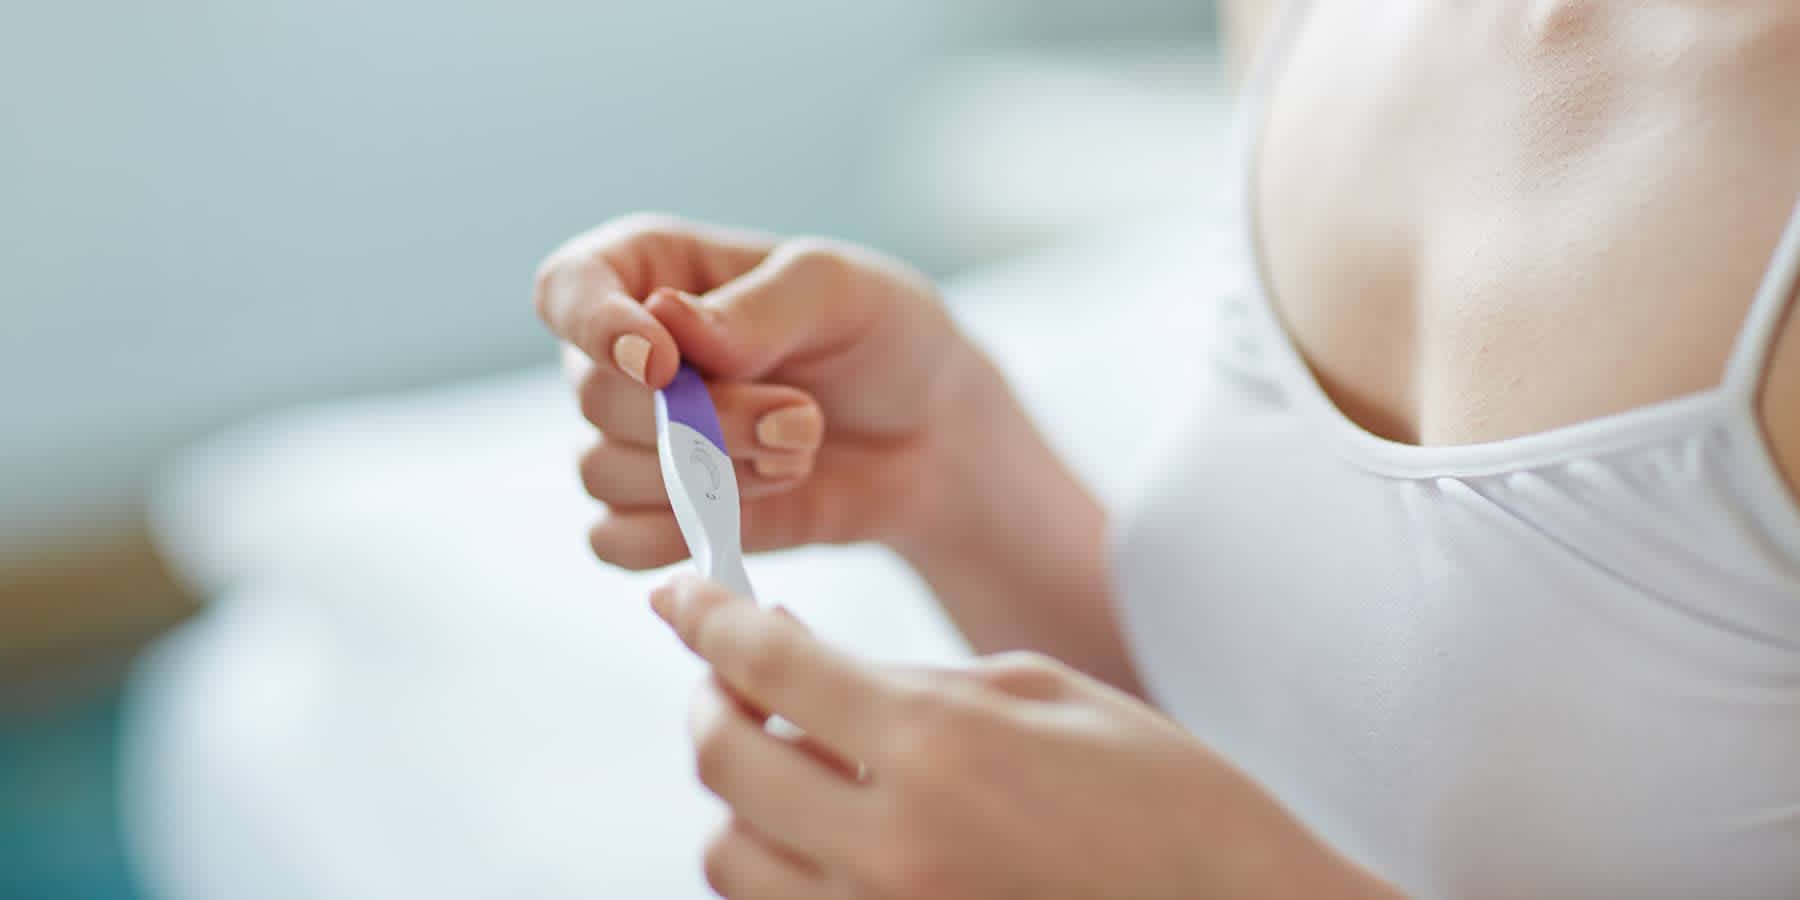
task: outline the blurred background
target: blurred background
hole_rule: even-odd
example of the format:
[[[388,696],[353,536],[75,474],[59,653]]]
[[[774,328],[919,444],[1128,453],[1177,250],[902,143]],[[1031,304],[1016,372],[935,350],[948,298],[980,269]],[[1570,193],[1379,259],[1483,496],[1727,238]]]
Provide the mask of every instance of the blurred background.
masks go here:
[[[144,511],[170,461],[217,430],[294,406],[467,379],[544,363],[553,351],[530,313],[528,287],[535,261],[566,236],[615,215],[646,208],[781,231],[830,234],[882,247],[946,278],[1110,226],[1193,207],[1212,189],[1224,108],[1211,4],[1200,0],[698,0],[523,0],[506,4],[271,0],[7,3],[0,18],[0,806],[0,896],[119,898],[140,897],[118,815],[120,686],[141,648],[210,599],[172,567]]]

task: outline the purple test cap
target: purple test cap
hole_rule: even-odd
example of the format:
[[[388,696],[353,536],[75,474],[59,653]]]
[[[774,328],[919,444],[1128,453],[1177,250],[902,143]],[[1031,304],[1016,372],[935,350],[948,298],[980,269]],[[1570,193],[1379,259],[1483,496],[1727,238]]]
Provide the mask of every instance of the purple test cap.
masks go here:
[[[715,444],[722,453],[727,450],[716,410],[703,379],[697,371],[683,362],[670,384],[662,390],[669,420],[682,423],[695,430]]]

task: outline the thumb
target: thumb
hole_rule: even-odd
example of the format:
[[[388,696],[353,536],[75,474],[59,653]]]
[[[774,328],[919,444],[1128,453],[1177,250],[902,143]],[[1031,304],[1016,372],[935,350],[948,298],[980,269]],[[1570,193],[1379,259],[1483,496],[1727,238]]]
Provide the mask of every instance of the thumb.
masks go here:
[[[785,242],[753,269],[701,297],[673,289],[657,290],[646,303],[646,308],[670,331],[683,357],[714,377],[751,381],[763,377],[787,359],[850,343],[865,330],[874,313],[873,303],[855,289],[856,269],[851,258],[828,242],[808,240]]]

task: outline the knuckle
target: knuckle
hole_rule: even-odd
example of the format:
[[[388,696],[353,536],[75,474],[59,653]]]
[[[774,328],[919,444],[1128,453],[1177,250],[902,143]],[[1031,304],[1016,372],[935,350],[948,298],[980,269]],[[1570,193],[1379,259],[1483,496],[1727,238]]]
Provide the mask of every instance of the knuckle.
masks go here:
[[[608,499],[612,480],[608,465],[608,447],[603,438],[586,450],[582,455],[578,464],[578,474],[585,492],[594,499],[604,501]]]
[[[612,219],[599,229],[608,239],[602,242],[607,245],[625,240],[660,239],[676,235],[689,230],[688,222],[677,216],[663,211],[645,210],[631,213]]]
[[[559,250],[539,263],[535,276],[531,281],[531,303],[538,314],[538,318],[554,328],[559,328],[554,303],[557,297],[568,290],[572,281],[580,281],[581,274],[580,265],[581,257],[571,256],[567,250]]]
[[[624,534],[615,514],[609,510],[589,532],[589,543],[593,553],[602,560],[629,571],[644,571],[657,568],[664,564],[665,549],[660,539],[654,537]]]
[[[903,679],[890,687],[892,716],[897,723],[910,727],[914,723],[930,719],[936,712],[939,700],[932,686],[919,679]]]
[[[664,557],[650,547],[623,550],[615,553],[610,562],[629,572],[645,572],[659,568],[666,564]]]
[[[562,371],[566,380],[571,387],[579,391],[580,387],[593,373],[595,363],[583,350],[572,343],[564,341],[560,343],[559,356]]]
[[[592,272],[599,261],[593,254],[582,250],[590,241],[589,233],[573,239],[558,248],[541,260],[534,274],[534,297],[541,313],[546,312],[549,300],[569,287],[571,282],[578,282]]]
[[[691,225],[679,217],[664,212],[641,211],[614,218],[578,234],[549,253],[539,264],[534,274],[534,301],[540,314],[547,316],[549,300],[571,282],[608,270],[607,255],[625,245],[635,243],[656,243],[691,231]]]
[[[605,427],[614,407],[611,388],[601,370],[601,366],[595,364],[583,377],[577,388],[577,403],[580,413],[585,420],[599,428]]]
[[[731,759],[732,729],[733,722],[724,701],[710,681],[703,681],[695,690],[689,705],[689,729],[694,748],[693,759],[696,777],[704,787],[721,796]]]
[[[672,583],[665,581],[652,589],[648,596],[654,606],[662,607],[673,602],[676,596],[674,587]]]
[[[683,575],[678,580],[687,596],[686,618],[689,623],[697,652],[707,660],[715,660],[720,653],[736,648],[727,643],[739,640],[738,635],[729,627],[731,623],[717,614],[727,595],[716,583],[700,580],[697,576]]]
[[[955,770],[963,753],[963,724],[968,716],[961,704],[945,692],[918,688],[910,692],[900,700],[895,712],[896,728],[895,743],[899,758],[909,760],[909,771],[941,774]]]
[[[532,295],[534,308],[541,320],[548,321],[550,313],[548,300],[554,287],[560,262],[557,256],[551,255],[540,262],[534,274]]]
[[[579,308],[552,312],[547,305],[543,310],[543,317],[555,336],[573,348],[589,361],[597,362],[606,358],[602,344],[604,337],[604,316],[597,313],[592,304],[584,304]],[[582,368],[585,376],[592,374],[591,364]]]
[[[728,824],[717,831],[706,843],[702,858],[702,873],[709,887],[721,896],[729,896],[732,890],[730,876],[734,839],[732,829]]]
[[[976,679],[989,687],[1005,692],[1031,697],[1049,696],[1058,692],[1065,681],[1067,671],[1063,664],[1043,654],[1026,651],[1010,651],[987,658],[975,670]]]
[[[710,721],[696,727],[694,759],[695,776],[700,783],[715,794],[723,793],[731,758],[727,728],[716,716]]]
[[[827,238],[815,236],[798,236],[784,241],[778,251],[789,268],[794,270],[833,271],[846,267],[848,260],[848,251],[843,243]]]
[[[590,357],[596,361],[608,358],[611,349],[606,346],[606,339],[614,318],[609,298],[582,304],[578,311],[571,314],[566,338]],[[605,278],[605,263],[597,259],[585,259],[571,268],[566,277],[573,281],[591,278],[597,280]]]
[[[742,639],[740,673],[744,683],[751,691],[766,695],[780,692],[793,675],[794,655],[792,645],[783,631],[768,627],[759,627],[747,630]]]
[[[563,286],[567,279],[577,276],[582,263],[593,255],[589,250],[599,242],[602,228],[592,228],[577,234],[556,247],[540,261],[534,272],[534,297],[538,301],[541,311],[546,300]]]

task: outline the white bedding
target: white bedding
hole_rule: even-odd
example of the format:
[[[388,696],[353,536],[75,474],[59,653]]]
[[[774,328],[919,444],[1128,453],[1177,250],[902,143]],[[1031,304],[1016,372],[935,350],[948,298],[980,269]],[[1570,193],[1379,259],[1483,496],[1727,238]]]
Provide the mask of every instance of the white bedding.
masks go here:
[[[560,380],[549,368],[462,386],[290,413],[246,426],[192,453],[167,479],[156,506],[159,536],[181,570],[215,600],[203,615],[147,655],[135,678],[126,766],[129,837],[153,894],[170,899],[708,897],[697,867],[698,846],[719,813],[693,780],[683,727],[686,697],[700,670],[646,610],[645,592],[661,575],[633,575],[604,567],[587,554],[583,533],[594,512],[572,470],[586,433]],[[1167,403],[1205,271],[1202,230],[1164,223],[1016,264],[961,282],[949,292],[966,322],[1004,364],[1053,439],[1104,494],[1113,497],[1130,476],[1148,416]],[[964,651],[908,571],[876,548],[811,549],[751,560],[751,573],[764,597],[788,604],[829,638],[871,658],[956,660]],[[1130,336],[1156,340],[1159,352],[1129,352]]]

